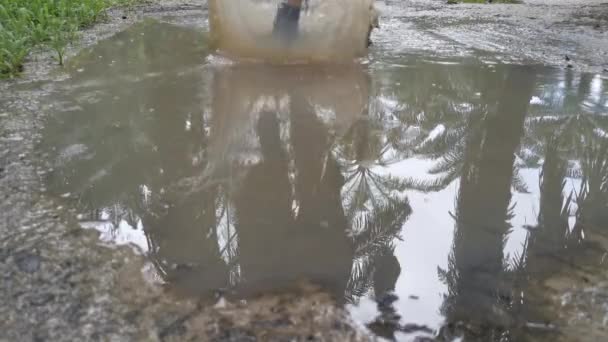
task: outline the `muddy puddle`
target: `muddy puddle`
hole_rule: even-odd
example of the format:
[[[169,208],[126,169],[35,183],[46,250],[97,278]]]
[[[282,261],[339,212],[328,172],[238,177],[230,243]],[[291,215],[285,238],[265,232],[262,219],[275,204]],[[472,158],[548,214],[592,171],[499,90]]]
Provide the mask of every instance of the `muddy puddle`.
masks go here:
[[[341,65],[294,65],[234,64],[210,54],[205,33],[148,20],[86,50],[69,62],[65,79],[57,83],[45,106],[50,113],[40,145],[53,169],[46,179],[47,193],[77,210],[82,228],[98,230],[104,243],[130,245],[154,263],[153,278],[167,287],[171,295],[191,297],[223,295],[235,299],[285,289],[304,280],[321,286],[362,325],[378,336],[403,340],[471,336],[485,340],[553,339],[560,333],[555,310],[542,309],[543,296],[533,285],[559,271],[584,246],[585,239],[608,228],[608,80],[599,75],[577,73],[568,69],[498,64],[488,57],[443,60],[414,55],[392,55],[386,51],[374,52],[368,63]]]

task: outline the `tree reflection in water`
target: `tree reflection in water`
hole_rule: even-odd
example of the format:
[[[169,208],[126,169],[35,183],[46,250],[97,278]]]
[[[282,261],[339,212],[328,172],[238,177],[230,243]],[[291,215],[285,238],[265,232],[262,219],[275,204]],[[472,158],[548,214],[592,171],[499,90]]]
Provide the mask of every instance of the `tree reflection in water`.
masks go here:
[[[370,124],[374,119],[369,111],[367,75],[358,67],[337,67],[331,71],[309,68],[255,67],[221,67],[215,71],[212,90],[213,104],[209,119],[209,143],[200,154],[207,157],[189,177],[181,177],[170,182],[180,186],[168,188],[165,197],[177,196],[175,204],[159,216],[160,224],[148,223],[146,231],[156,260],[167,281],[180,290],[199,294],[214,289],[233,286],[237,296],[289,287],[299,280],[306,279],[334,293],[339,302],[355,302],[371,289],[382,304],[384,315],[390,310],[390,299],[400,272],[400,265],[393,253],[394,242],[411,210],[406,197],[397,193],[405,189],[398,180],[375,172],[374,165],[382,165],[384,139],[377,130],[370,141]],[[343,98],[328,99],[322,90],[338,86],[345,92]],[[176,262],[171,253],[194,253]],[[183,222],[185,231],[177,233],[177,222]],[[174,210],[182,214],[178,217],[171,216]],[[165,246],[172,240],[180,241],[171,246]],[[352,134],[352,120],[358,134]],[[356,146],[352,155],[347,147]]]
[[[147,252],[167,286],[186,295],[210,295],[218,290],[237,297],[284,288],[305,278],[331,291],[342,302],[357,303],[363,295],[376,298],[378,313],[369,326],[376,334],[392,339],[400,332],[427,331],[425,327],[402,325],[396,288],[405,263],[394,255],[404,225],[412,213],[407,194],[414,200],[413,192],[454,191],[453,238],[447,268],[439,270],[438,278],[447,285],[441,312],[447,319],[437,338],[471,337],[488,340],[517,339],[527,322],[545,318],[534,309],[542,296],[530,287],[563,266],[558,260],[571,262],[593,234],[604,234],[608,199],[606,94],[598,77],[553,71],[541,75],[535,70],[513,66],[473,67],[414,62],[416,67],[374,71],[373,85],[367,70],[355,65],[320,66],[208,65],[201,71],[200,50],[182,50],[200,38],[176,28],[147,24],[116,37],[78,58],[85,72],[76,72],[63,85],[65,110],[47,125],[44,145],[60,147],[51,153],[58,164],[48,186],[60,193],[76,193],[87,224],[106,224],[114,235],[145,231],[140,247]],[[512,229],[516,195],[537,189],[521,173],[537,169],[539,177],[537,221],[526,226],[529,235],[516,255],[506,255],[505,244]],[[431,180],[397,176],[402,161],[415,158],[432,160]],[[99,55],[117,60],[113,68],[99,67]],[[136,49],[122,48],[130,40]],[[159,41],[170,49],[158,51]]]
[[[512,290],[506,284],[504,272],[504,243],[511,227],[509,222],[512,217],[511,192],[515,155],[524,131],[524,123],[528,105],[534,86],[534,74],[521,68],[513,70],[503,77],[499,74],[490,83],[486,89],[495,89],[496,93],[488,94],[488,106],[496,109],[484,115],[480,129],[470,132],[465,151],[463,168],[454,216],[456,223],[452,254],[449,260],[449,270],[441,273],[448,285],[449,293],[444,304],[443,310],[450,321],[459,322],[474,314],[474,320],[483,327],[491,329],[508,327],[511,323],[506,308],[511,304]],[[508,92],[500,92],[501,89],[512,89]],[[485,333],[493,336],[493,331]]]

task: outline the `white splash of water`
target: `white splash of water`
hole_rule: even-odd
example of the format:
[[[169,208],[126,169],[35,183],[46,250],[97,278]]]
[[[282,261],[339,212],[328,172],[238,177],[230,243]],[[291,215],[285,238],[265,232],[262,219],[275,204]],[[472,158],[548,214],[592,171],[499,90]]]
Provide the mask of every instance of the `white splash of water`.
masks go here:
[[[298,38],[290,44],[280,43],[272,34],[276,10],[281,0],[209,0],[211,34],[214,44],[220,53],[233,57],[279,62],[324,61],[346,61],[365,55],[367,51],[367,36],[370,25],[374,25],[377,19],[372,0],[310,0],[308,8],[301,13]]]

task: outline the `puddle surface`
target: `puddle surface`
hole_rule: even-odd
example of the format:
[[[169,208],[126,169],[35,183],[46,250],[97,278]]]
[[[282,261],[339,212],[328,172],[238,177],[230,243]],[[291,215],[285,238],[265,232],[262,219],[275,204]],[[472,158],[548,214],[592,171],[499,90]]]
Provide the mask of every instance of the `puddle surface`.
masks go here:
[[[219,291],[237,297],[286,288],[303,279],[322,285],[350,310],[352,316],[380,336],[407,339],[419,336],[476,334],[497,340],[507,335],[516,340],[519,327],[531,327],[550,337],[551,329],[533,310],[537,302],[525,296],[528,281],[556,268],[549,260],[607,223],[608,183],[606,140],[608,133],[608,81],[597,75],[540,67],[482,63],[475,59],[429,60],[417,56],[377,53],[371,65],[301,66],[231,65],[208,55],[204,33],[155,22],[145,22],[96,45],[70,61],[68,79],[59,82],[47,105],[52,114],[45,127],[43,144],[54,168],[47,181],[49,192],[77,207],[83,227],[99,230],[104,241],[133,245],[152,260],[159,279],[179,295],[200,296]]]

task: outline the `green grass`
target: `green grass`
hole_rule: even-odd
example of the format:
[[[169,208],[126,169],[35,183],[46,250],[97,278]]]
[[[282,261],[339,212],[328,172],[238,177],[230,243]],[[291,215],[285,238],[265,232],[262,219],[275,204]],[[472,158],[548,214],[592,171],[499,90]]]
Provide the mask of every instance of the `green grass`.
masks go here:
[[[92,24],[101,18],[107,9],[113,6],[130,5],[139,0],[0,0],[0,78],[13,77],[19,74],[23,68],[23,62],[31,50],[38,46],[46,46],[54,51],[59,64],[63,64],[64,53],[67,45],[75,40],[78,30]]]

